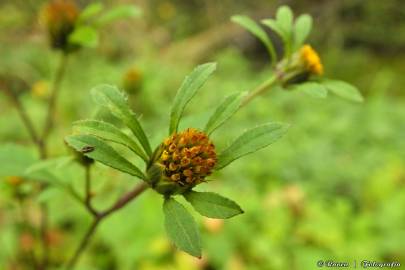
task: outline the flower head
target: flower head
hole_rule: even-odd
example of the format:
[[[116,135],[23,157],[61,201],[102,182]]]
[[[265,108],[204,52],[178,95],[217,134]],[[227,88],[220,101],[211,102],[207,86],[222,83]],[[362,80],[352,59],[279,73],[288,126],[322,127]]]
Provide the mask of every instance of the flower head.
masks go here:
[[[207,176],[211,174],[217,161],[217,158],[214,144],[211,142],[206,134],[193,128],[189,128],[182,132],[174,134],[165,139],[158,149],[157,154],[155,157],[155,163],[161,168],[160,182],[163,182],[164,186],[169,187],[169,189],[157,190],[164,193],[182,190],[187,190],[204,181]]]
[[[43,9],[41,13],[40,19],[41,21],[47,29],[50,40],[52,47],[57,49],[68,50],[68,39],[69,35],[73,32],[75,25],[79,15],[79,11],[76,5],[72,1],[68,0],[54,0],[46,4]]]
[[[307,71],[315,75],[322,75],[323,73],[323,66],[321,62],[321,60],[317,52],[309,45],[305,45],[300,49],[299,54],[301,59]]]

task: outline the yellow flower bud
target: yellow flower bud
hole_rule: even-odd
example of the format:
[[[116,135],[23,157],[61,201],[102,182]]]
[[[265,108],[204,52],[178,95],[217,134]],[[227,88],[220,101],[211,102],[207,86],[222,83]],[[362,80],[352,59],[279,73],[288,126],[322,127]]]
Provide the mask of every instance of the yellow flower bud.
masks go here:
[[[323,66],[321,62],[321,60],[317,52],[309,45],[305,45],[300,49],[299,53],[301,60],[303,63],[306,70],[312,74],[317,75],[322,75],[323,73]]]

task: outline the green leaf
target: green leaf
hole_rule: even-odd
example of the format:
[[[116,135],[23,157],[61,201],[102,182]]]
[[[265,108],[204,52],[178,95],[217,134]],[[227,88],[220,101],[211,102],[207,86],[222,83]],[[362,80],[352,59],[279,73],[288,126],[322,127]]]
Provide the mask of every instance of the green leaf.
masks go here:
[[[288,129],[289,125],[278,123],[267,123],[269,124],[262,125],[249,130],[244,133],[239,137],[227,148],[219,154],[218,158],[218,162],[216,166],[217,170],[221,169],[228,165],[233,161],[243,156],[257,151],[273,143],[279,139],[285,134]]]
[[[327,90],[324,85],[316,82],[305,82],[293,86],[292,88],[294,91],[298,91],[303,92],[306,94],[315,98],[326,98],[328,93]]]
[[[142,172],[138,168],[123,157],[118,153],[110,146],[106,143],[96,137],[89,135],[72,135],[66,137],[65,140],[69,146],[75,149],[76,151],[81,152],[86,156],[102,163],[106,165],[126,173],[133,175],[142,179],[146,178]],[[87,147],[92,147],[94,150],[87,152],[81,150]]]
[[[196,211],[202,215],[210,218],[225,219],[244,213],[238,204],[231,200],[215,193],[209,192],[199,192],[191,191],[184,194],[184,196],[189,203],[193,206]]]
[[[363,102],[363,98],[359,90],[354,86],[346,82],[338,80],[323,80],[322,83],[327,89],[336,95],[349,100],[356,102]]]
[[[275,20],[271,19],[265,19],[261,21],[262,23],[263,24],[268,27],[272,30],[277,34],[278,34],[283,41],[283,42],[287,42],[287,34],[278,24]]]
[[[291,11],[290,7],[284,5],[277,9],[276,17],[277,23],[284,32],[289,34],[292,30],[293,16],[292,9]]]
[[[207,134],[209,135],[210,134],[216,129],[228,120],[238,110],[241,104],[242,100],[246,95],[246,91],[242,93],[235,93],[225,98],[215,111],[211,116],[208,121],[204,129]]]
[[[266,47],[271,57],[272,61],[276,61],[277,59],[276,53],[273,45],[266,32],[254,21],[250,18],[246,16],[240,15],[236,15],[231,17],[231,20],[235,23],[239,24],[259,39]]]
[[[75,132],[81,133],[90,134],[101,138],[102,139],[120,144],[128,148],[143,159],[143,160],[147,161],[148,159],[147,155],[143,151],[139,145],[130,137],[118,128],[112,124],[107,122],[96,120],[80,120],[82,121],[77,121],[72,124]]]
[[[107,12],[100,16],[96,23],[99,25],[104,25],[120,19],[123,19],[133,17],[139,17],[142,13],[140,8],[134,5],[127,4],[129,5],[122,5],[115,7],[111,9]]]
[[[15,144],[5,144],[0,146],[0,178],[10,176],[24,176],[25,169],[34,164],[37,159],[33,154],[33,152],[27,147]]]
[[[80,14],[79,17],[79,21],[83,21],[87,20],[101,12],[103,9],[103,4],[99,2],[94,2],[96,3],[92,3],[86,6]]]
[[[115,116],[125,123],[125,124],[133,133],[143,147],[147,154],[151,156],[152,152],[149,141],[145,133],[134,112],[130,109],[128,105],[126,96],[114,86],[104,84],[96,87],[91,90],[92,95],[95,102],[99,104],[108,108],[111,112]]]
[[[308,36],[311,30],[312,26],[312,18],[311,16],[307,14],[303,14],[298,17],[295,23],[294,30],[294,49],[296,50],[300,48],[301,47]]]
[[[92,48],[96,47],[98,44],[98,39],[99,39],[97,30],[92,27],[88,26],[80,26],[75,29],[73,33],[71,33],[69,37],[69,41],[70,43]]]
[[[215,71],[216,67],[216,63],[206,63],[195,68],[190,75],[186,77],[176,95],[173,104],[171,111],[170,119],[170,123],[169,134],[177,132],[178,126],[184,110],[189,101],[192,99],[197,92],[199,88],[201,88],[210,75]]]
[[[201,256],[201,244],[199,232],[196,224],[193,218],[183,205],[182,205],[172,198],[168,198],[164,200],[163,208],[165,219],[165,228],[168,236],[175,245],[180,249],[188,253],[193,256],[200,258]]]

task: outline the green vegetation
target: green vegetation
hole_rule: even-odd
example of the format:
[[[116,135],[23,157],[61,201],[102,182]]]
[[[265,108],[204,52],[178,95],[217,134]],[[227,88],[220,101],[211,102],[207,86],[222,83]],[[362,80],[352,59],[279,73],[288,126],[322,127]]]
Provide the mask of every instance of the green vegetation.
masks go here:
[[[62,269],[68,262],[78,270],[105,269],[315,269],[319,260],[332,260],[359,264],[362,260],[405,263],[404,251],[405,231],[405,141],[405,110],[402,86],[404,82],[403,22],[393,23],[393,17],[402,15],[401,1],[334,1],[315,4],[311,1],[291,1],[291,9],[263,1],[236,4],[230,1],[213,4],[208,1],[152,1],[136,7],[116,3],[83,5],[68,39],[51,51],[45,28],[36,22],[42,5],[32,1],[5,1],[0,4],[0,56],[0,265],[7,269]],[[151,163],[162,160],[163,141],[175,131],[181,132],[191,127],[204,131],[215,144],[218,159],[214,174],[208,175],[192,192],[163,187],[160,171],[151,170]],[[311,75],[299,76],[301,62],[288,61],[309,41],[322,61],[323,73],[313,66]],[[81,238],[90,230],[94,230],[91,237],[75,259]],[[59,91],[52,108],[55,80],[59,81]],[[33,130],[29,130],[24,117],[30,119]],[[47,228],[42,228],[45,207]],[[195,258],[179,250],[183,250],[202,259]]]

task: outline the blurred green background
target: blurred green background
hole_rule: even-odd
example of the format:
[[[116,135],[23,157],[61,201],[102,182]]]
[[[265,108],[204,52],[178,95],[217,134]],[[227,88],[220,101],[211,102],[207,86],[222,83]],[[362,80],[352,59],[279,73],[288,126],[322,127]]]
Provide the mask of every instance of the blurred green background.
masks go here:
[[[200,190],[216,191],[236,200],[246,213],[225,222],[196,217],[203,231],[204,259],[198,260],[175,250],[165,236],[160,196],[150,191],[103,223],[77,269],[140,269],[144,270],[161,269],[316,269],[317,260],[357,261],[368,260],[405,262],[405,86],[405,2],[400,0],[375,1],[371,0],[230,1],[164,0],[104,1],[106,7],[124,3],[135,3],[143,9],[143,17],[116,22],[102,31],[100,43],[96,49],[84,49],[71,57],[58,106],[56,128],[50,139],[50,152],[54,157],[69,154],[62,138],[71,132],[71,122],[95,115],[96,109],[88,91],[97,84],[108,83],[122,86],[127,70],[136,69],[137,84],[129,95],[133,110],[142,115],[142,121],[156,146],[165,134],[171,102],[184,76],[197,64],[209,61],[218,61],[218,70],[187,109],[186,122],[196,127],[202,126],[209,110],[227,94],[251,89],[268,76],[268,57],[262,44],[241,28],[228,22],[232,14],[245,14],[257,19],[273,16],[277,7],[284,3],[290,5],[296,14],[309,13],[314,17],[314,28],[309,40],[320,54],[328,77],[345,80],[357,86],[365,97],[364,104],[354,104],[331,96],[324,100],[276,89],[255,100],[214,135],[217,147],[222,148],[244,129],[269,121],[283,121],[292,125],[286,137],[270,147],[236,162],[225,170],[210,177],[215,181],[199,186]],[[50,50],[43,29],[39,26],[37,15],[44,1],[24,0],[1,0],[0,5],[0,73],[13,74],[23,78],[29,86],[21,97],[37,127],[41,126],[49,87],[59,56]],[[90,217],[80,205],[56,187],[45,195],[29,199],[27,212],[34,224],[38,217],[38,209],[29,206],[40,200],[48,200],[51,206],[51,228],[55,235],[52,255],[56,264],[69,256],[90,222]],[[24,243],[18,232],[19,208],[6,181],[2,181],[0,193],[0,265],[13,270],[13,255]],[[97,164],[93,179],[96,206],[103,209],[137,181],[131,177]],[[0,144],[19,144],[28,156],[37,154],[16,112],[5,95],[0,94]],[[79,191],[83,185],[83,170],[76,164],[59,169],[58,176],[74,184]],[[82,8],[91,1],[76,1]]]

